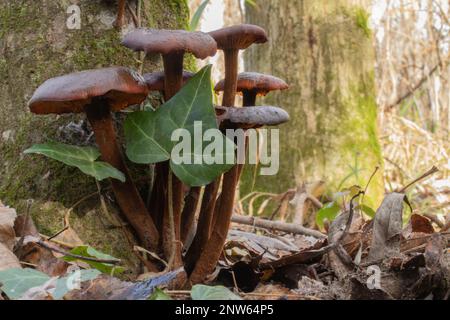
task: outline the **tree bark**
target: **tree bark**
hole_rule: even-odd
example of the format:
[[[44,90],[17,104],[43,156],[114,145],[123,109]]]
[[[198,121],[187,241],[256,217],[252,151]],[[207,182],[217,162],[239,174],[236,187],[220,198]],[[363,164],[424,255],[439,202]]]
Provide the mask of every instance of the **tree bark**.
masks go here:
[[[290,123],[280,126],[280,172],[274,176],[258,176],[255,184],[258,191],[282,192],[302,182],[309,181],[325,180],[332,191],[357,184],[364,187],[376,166],[381,165],[382,159],[378,135],[374,80],[374,53],[367,17],[370,1],[344,0],[259,0],[256,7],[246,6],[246,22],[262,26],[268,31],[269,41],[266,45],[253,46],[245,52],[246,70],[272,74],[283,79],[291,86],[287,91],[271,93],[263,100],[259,100],[259,104],[277,105],[286,109],[291,117]],[[367,197],[378,203],[383,193],[382,175],[379,171],[372,181]],[[240,191],[244,195],[251,190],[254,168],[247,168]]]
[[[116,1],[96,0],[57,1],[53,0],[30,1],[12,0],[0,0],[0,199],[12,206],[20,207],[23,199],[34,199],[33,214],[41,232],[49,234],[59,231],[62,227],[62,217],[73,204],[97,190],[95,180],[82,174],[79,170],[40,156],[23,156],[22,151],[34,144],[51,140],[80,145],[94,144],[90,129],[83,116],[37,116],[28,112],[27,103],[36,88],[49,78],[81,70],[112,66],[127,66],[137,70],[141,69],[139,55],[120,45],[122,35],[136,26],[129,10],[125,10],[125,24],[121,31],[113,27],[118,10]],[[83,241],[122,258],[124,251],[129,256],[130,249],[120,229],[109,226],[103,221],[99,223],[98,197],[93,197],[89,209],[80,205],[70,219]],[[185,0],[140,0],[140,11],[136,7],[137,1],[127,0],[130,7],[140,14],[141,26],[161,28],[184,28],[188,25],[189,11]],[[159,56],[148,56],[143,67],[144,72],[162,69]],[[79,8],[80,28],[70,29],[66,23],[76,12],[67,9],[75,3]],[[148,175],[148,167],[131,166],[132,174],[138,180],[144,174]],[[110,193],[109,184],[105,181],[103,191]],[[193,69],[192,60],[187,59],[188,65],[184,68]],[[117,115],[118,129],[124,116]],[[117,246],[121,246],[123,250],[117,253]]]

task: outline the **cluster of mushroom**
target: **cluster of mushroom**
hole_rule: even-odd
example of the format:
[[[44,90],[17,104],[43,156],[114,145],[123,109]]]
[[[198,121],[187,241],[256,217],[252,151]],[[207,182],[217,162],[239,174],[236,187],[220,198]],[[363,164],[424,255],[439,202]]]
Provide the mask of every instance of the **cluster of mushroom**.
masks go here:
[[[136,29],[125,36],[121,44],[135,51],[143,51],[147,54],[161,54],[165,71],[140,75],[129,68],[115,67],[84,71],[49,79],[38,88],[29,102],[30,111],[37,114],[85,113],[94,133],[103,160],[125,174],[125,183],[111,178],[112,186],[118,205],[143,246],[167,260],[171,269],[184,269],[183,276],[177,286],[202,282],[215,268],[225,242],[232,215],[235,193],[243,165],[237,165],[205,187],[202,196],[202,187],[187,187],[171,173],[168,161],[157,163],[155,167],[155,177],[149,207],[144,203],[136,186],[130,177],[121,148],[118,143],[113,113],[143,102],[150,91],[160,91],[166,101],[173,97],[193,74],[183,70],[184,53],[190,53],[200,60],[216,54],[217,49],[223,50],[225,57],[225,79],[216,85],[215,91],[223,91],[222,107],[215,107],[220,130],[231,128],[256,128],[265,125],[275,125],[288,121],[289,115],[279,107],[255,106],[256,95],[263,95],[273,90],[282,90],[288,87],[283,81],[275,77],[254,73],[243,73],[238,75],[238,52],[255,43],[267,42],[266,32],[260,27],[245,24],[225,28],[209,33],[174,30]],[[164,266],[157,261],[149,261],[145,264],[150,271],[160,271]],[[234,106],[236,93],[243,92],[243,108]],[[195,216],[200,206],[196,229]],[[192,241],[188,241],[190,234],[194,234]]]

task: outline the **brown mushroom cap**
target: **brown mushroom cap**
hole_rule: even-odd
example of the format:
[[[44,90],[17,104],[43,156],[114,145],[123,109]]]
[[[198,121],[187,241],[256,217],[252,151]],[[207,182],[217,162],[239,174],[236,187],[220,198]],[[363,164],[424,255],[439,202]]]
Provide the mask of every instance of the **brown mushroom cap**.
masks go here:
[[[118,111],[131,105],[141,103],[146,97],[148,93],[148,89],[142,76],[136,72],[130,69],[122,67],[113,67],[100,69],[84,71],[70,74],[50,79],[46,81],[36,90],[28,104],[31,112],[38,114],[48,114],[79,113],[84,111],[84,107],[92,102],[92,99],[102,97],[108,101],[112,111]]]
[[[217,47],[222,50],[231,49],[245,49],[254,43],[265,43],[268,39],[265,30],[258,26],[249,24],[242,24],[224,28],[214,31],[208,33],[211,35],[217,43]]]
[[[215,106],[217,119],[221,122],[226,121],[228,128],[242,128],[246,129],[259,127],[267,125],[278,125],[287,122],[290,118],[288,113],[284,110],[278,107],[270,106],[247,107],[243,108],[239,107],[223,107]]]
[[[147,73],[143,75],[145,81],[149,90],[152,91],[163,91],[165,90],[164,85],[165,75],[163,71],[159,71],[157,72]],[[194,73],[187,71],[183,71],[183,83],[187,82],[187,81],[195,75]]]
[[[210,56],[214,56],[217,50],[217,45],[213,38],[206,33],[200,32],[191,32],[183,30],[165,30],[138,28],[125,35],[121,44],[135,51],[143,51],[147,53],[158,53],[164,55],[172,53],[178,53],[187,52],[191,53],[196,57],[200,59],[204,59]]]
[[[257,95],[265,95],[271,91],[278,90],[284,90],[290,87],[281,79],[274,76],[262,74],[254,72],[243,72],[238,75],[237,84],[237,92],[250,91],[257,92]],[[223,91],[225,81],[221,80],[216,84],[215,89],[216,92]]]

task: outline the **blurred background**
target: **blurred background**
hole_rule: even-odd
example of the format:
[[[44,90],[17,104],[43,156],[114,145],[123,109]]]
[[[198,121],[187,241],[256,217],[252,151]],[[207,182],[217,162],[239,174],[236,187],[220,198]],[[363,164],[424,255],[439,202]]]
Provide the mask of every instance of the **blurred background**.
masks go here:
[[[258,103],[279,105],[291,112],[291,122],[281,128],[281,173],[274,177],[258,177],[254,168],[248,168],[240,187],[241,210],[251,214],[281,214],[288,217],[299,210],[299,199],[303,195],[332,198],[354,185],[364,187],[372,176],[366,200],[367,205],[376,209],[384,192],[392,191],[405,185],[436,165],[440,171],[415,185],[408,194],[418,213],[437,216],[442,222],[449,215],[450,193],[450,150],[449,131],[450,127],[449,46],[449,2],[445,0],[379,0],[369,1],[347,0],[332,1],[322,0],[190,0],[191,18],[191,29],[210,31],[226,25],[241,23],[255,23],[265,28],[271,38],[267,44],[253,47],[242,54],[241,70],[269,73],[284,79],[291,86],[288,91],[268,95]],[[221,53],[208,62],[214,63],[214,82],[223,76]]]

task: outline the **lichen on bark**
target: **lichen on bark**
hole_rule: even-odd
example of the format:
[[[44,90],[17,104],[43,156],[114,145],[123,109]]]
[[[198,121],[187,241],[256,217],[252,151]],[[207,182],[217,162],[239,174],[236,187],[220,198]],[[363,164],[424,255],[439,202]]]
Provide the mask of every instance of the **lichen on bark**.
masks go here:
[[[96,0],[61,1],[51,0],[36,1],[0,0],[0,200],[13,206],[21,206],[22,200],[32,198],[39,204],[54,203],[60,210],[69,208],[82,197],[97,191],[95,181],[77,170],[39,156],[24,155],[22,151],[33,144],[53,140],[76,144],[91,144],[93,139],[88,139],[90,130],[82,121],[84,116],[37,116],[30,113],[27,108],[27,102],[36,88],[48,78],[76,71],[118,65],[139,69],[138,55],[120,45],[121,35],[134,26],[131,15],[127,14],[127,25],[121,33],[112,26],[116,13],[115,2]],[[184,28],[188,25],[189,14],[186,0],[141,0],[141,26],[160,28]],[[121,247],[125,240],[120,230],[110,230],[99,228],[97,233],[116,233],[115,241],[111,243],[109,234],[104,241],[93,241],[114,255],[114,248]],[[65,23],[70,15],[66,10],[72,3],[80,7],[81,29],[69,30]],[[150,55],[146,60],[143,68],[146,72],[161,68],[160,57]],[[38,226],[43,230],[58,231],[50,227],[53,219],[37,219]],[[75,210],[76,218],[89,217],[86,210]],[[193,60],[187,58],[187,69],[194,69]],[[98,201],[88,209],[98,211]],[[129,1],[131,7],[135,9],[137,1]],[[85,233],[87,243],[94,238]],[[109,183],[101,183],[105,190]],[[137,168],[135,172],[143,172]],[[92,223],[86,220],[87,225]]]

